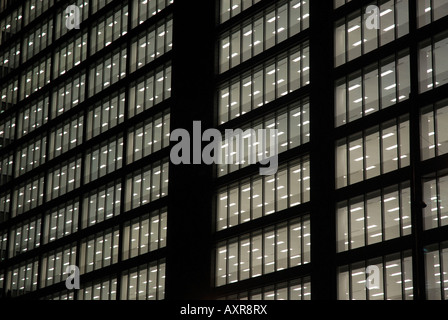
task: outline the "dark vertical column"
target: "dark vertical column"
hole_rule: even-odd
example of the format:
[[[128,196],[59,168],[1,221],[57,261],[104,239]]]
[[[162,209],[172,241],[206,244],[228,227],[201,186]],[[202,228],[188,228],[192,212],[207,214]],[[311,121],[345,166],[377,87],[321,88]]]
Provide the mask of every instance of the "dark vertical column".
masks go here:
[[[411,183],[411,217],[412,225],[413,253],[412,257],[414,298],[416,300],[426,300],[425,271],[423,245],[422,239],[423,229],[423,218],[422,214],[423,204],[423,197],[422,180],[420,168],[421,151],[420,146],[420,121],[418,97],[419,87],[419,79],[418,74],[419,70],[418,45],[414,40],[410,48],[410,82],[411,86],[410,101],[411,105],[410,114],[410,164],[412,172]],[[409,1],[409,31],[412,39],[417,39],[417,37],[412,37],[416,34],[417,28],[417,8],[416,1]]]
[[[333,1],[312,1],[310,5],[310,82],[311,86],[310,99],[310,121],[311,149],[310,153],[311,177],[311,260],[312,267],[311,278],[311,296],[313,300],[331,300],[337,298],[335,257],[336,245],[334,189],[335,185],[335,157],[333,132],[334,124],[334,89],[332,72],[334,64],[333,36],[334,32],[333,17]]]
[[[170,162],[169,177],[167,239],[166,276],[166,299],[203,299],[209,297],[212,273],[212,246],[211,242],[212,228],[212,166],[200,164],[186,164],[174,165]],[[213,126],[214,112],[214,105],[213,101],[215,56],[214,43],[215,17],[215,1],[207,0],[192,1],[175,1],[173,5],[173,42],[172,85],[171,130],[182,128],[187,130],[193,140],[193,121],[201,121],[202,128],[201,132]],[[191,141],[191,163],[193,159],[193,141]],[[177,142],[171,142],[172,147]]]

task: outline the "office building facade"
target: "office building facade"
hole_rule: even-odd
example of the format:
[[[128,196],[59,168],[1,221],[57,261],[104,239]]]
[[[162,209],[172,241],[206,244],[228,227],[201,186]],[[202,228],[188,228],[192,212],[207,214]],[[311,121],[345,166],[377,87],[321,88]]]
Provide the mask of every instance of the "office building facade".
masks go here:
[[[104,300],[244,299],[255,300],[435,300],[448,298],[448,70],[448,6],[444,0],[345,0],[325,1],[303,0],[207,0],[201,1],[159,0],[30,0],[18,1],[0,0],[0,297],[21,299]],[[201,121],[201,129],[278,129],[278,170],[273,175],[259,175],[259,165],[245,160],[228,164],[174,164],[170,159],[172,130],[185,129],[194,135],[193,121]],[[80,271],[80,289],[66,288],[70,265]],[[232,158],[239,150],[226,148],[222,149]]]

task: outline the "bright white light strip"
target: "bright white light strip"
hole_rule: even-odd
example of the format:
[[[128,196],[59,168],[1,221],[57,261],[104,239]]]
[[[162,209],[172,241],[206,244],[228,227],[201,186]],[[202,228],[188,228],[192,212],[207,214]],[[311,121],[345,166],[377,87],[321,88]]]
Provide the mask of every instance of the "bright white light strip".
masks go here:
[[[396,145],[386,148],[387,151],[389,151],[397,148],[398,146],[399,145]]]
[[[358,25],[356,25],[348,29],[348,32],[351,32],[358,29],[359,28],[361,27]]]
[[[380,13],[380,16],[383,16],[393,11],[390,9],[388,9]]]
[[[396,87],[396,84],[392,84],[394,85],[391,85],[387,87],[383,88],[386,90],[389,90]]]
[[[392,70],[388,70],[386,71],[380,75],[382,76],[380,77],[383,77],[393,72]]]
[[[357,149],[361,147],[361,145],[357,145],[352,147],[348,150],[352,151]]]
[[[387,134],[381,137],[384,139],[385,139],[394,135],[394,133],[389,133]]]
[[[395,29],[395,24],[394,24],[382,30],[385,32],[392,30],[394,27]]]

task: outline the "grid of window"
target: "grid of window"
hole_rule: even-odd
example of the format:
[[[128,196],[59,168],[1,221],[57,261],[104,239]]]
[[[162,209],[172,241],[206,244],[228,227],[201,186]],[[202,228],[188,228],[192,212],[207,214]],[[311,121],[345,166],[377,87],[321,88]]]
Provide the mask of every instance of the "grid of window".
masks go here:
[[[87,33],[83,33],[75,36],[58,47],[54,55],[53,64],[53,77],[55,78],[60,75],[62,75],[74,67],[80,64],[86,58],[87,54]]]
[[[104,17],[98,19],[98,20],[91,28],[91,54],[99,51],[127,33],[128,27],[127,23],[128,21],[128,5],[116,7],[113,11],[108,12]]]
[[[2,148],[8,145],[14,141],[15,139],[15,128],[16,124],[15,121],[15,117],[7,117],[1,120],[0,123],[0,148]]]
[[[125,97],[125,93],[120,92],[102,100],[89,109],[88,113],[87,122],[87,139],[94,137],[116,126],[124,121]]]
[[[163,114],[158,114],[131,128],[128,134],[128,153],[127,159],[128,163],[138,160],[163,148],[168,147],[170,143],[169,139],[170,133],[170,114],[166,112]]]
[[[1,231],[0,232],[0,261],[2,261],[6,259],[7,255],[7,248],[8,234],[7,230],[3,230]]]
[[[311,300],[311,283],[309,278],[304,278],[302,279],[296,279],[259,288],[254,289],[225,297],[226,300]]]
[[[423,200],[426,205],[423,211],[423,224],[424,230],[427,230],[439,227],[446,226],[448,223],[448,176],[439,176],[424,179],[423,188]]]
[[[42,220],[40,216],[24,222],[16,226],[11,230],[10,235],[10,243],[9,258],[36,248],[40,246],[41,230],[41,226]]]
[[[161,11],[168,6],[173,3],[173,0],[132,0],[133,8],[132,13],[132,28],[144,22]]]
[[[422,160],[426,160],[430,158],[448,153],[448,132],[446,129],[448,125],[448,101],[447,100],[436,103],[435,105],[424,107],[426,108],[421,109],[421,153]]]
[[[119,227],[115,227],[112,229],[106,230],[100,233],[93,235],[82,241],[80,257],[80,272],[81,274],[90,272],[94,270],[97,270],[118,262]]]
[[[113,84],[117,82],[121,79],[126,76],[126,60],[127,56],[125,48],[115,50],[112,54],[102,58],[100,62],[96,62],[94,66],[91,66],[90,70],[89,83],[89,96],[96,94]]]
[[[52,102],[52,119],[84,101],[85,97],[85,74],[80,74],[66,80],[65,83],[58,86],[53,89]]]
[[[217,196],[217,230],[221,230],[277,212],[300,204],[309,201],[310,197],[310,174],[309,161],[306,157],[298,161],[293,161],[279,167],[276,175],[264,176],[255,175],[248,179],[239,181],[238,183],[228,185],[219,190]]]
[[[121,300],[162,300],[165,296],[165,271],[166,267],[164,259],[146,264],[140,266],[123,272],[121,280]]]
[[[161,198],[168,194],[168,178],[169,174],[168,170],[169,166],[168,159],[164,159],[164,160],[157,162],[145,167],[144,168],[133,173],[127,177],[125,210],[127,211],[146,204]]]
[[[117,182],[112,182],[112,183],[92,191],[84,196],[82,227],[84,228],[114,217],[120,213],[121,197],[121,183]]]
[[[11,12],[11,14],[7,15],[4,19],[0,20],[0,44],[2,44],[9,39],[13,38],[22,28],[22,17],[23,19],[22,10],[22,6],[20,6]]]
[[[25,261],[19,264],[12,267],[8,274],[6,285],[6,291],[10,292],[12,298],[14,297],[25,294],[25,293],[36,290],[37,286],[38,273],[39,263],[37,259],[35,260],[31,260]]]
[[[56,293],[46,296],[40,300],[57,300],[55,301],[64,300],[74,300],[74,292],[70,292],[64,291],[65,292],[60,292]]]
[[[36,176],[14,188],[13,194],[12,205],[12,217],[19,215],[42,204],[44,199],[44,176]]]
[[[147,30],[141,32],[138,36],[134,38],[131,47],[131,60],[130,71],[133,72],[159,57],[172,49],[172,17],[169,17],[152,26]]]
[[[21,100],[28,97],[33,93],[39,90],[46,84],[50,83],[51,71],[51,60],[49,56],[42,59],[42,60],[35,63],[24,71],[24,73],[21,78],[21,84],[19,96]]]
[[[221,23],[222,23],[226,21],[240,13],[242,11],[261,1],[262,0],[220,0],[220,17]]]
[[[77,300],[117,300],[117,279],[118,278],[114,277],[109,279],[104,279],[100,281],[91,282],[87,283],[81,285],[81,289],[77,292]]]
[[[403,184],[393,186],[356,197],[338,203],[337,216],[337,230],[338,252],[354,249],[365,245],[369,245],[383,241],[411,234],[411,197],[409,183],[401,183]]]
[[[353,0],[334,0],[334,8],[337,8],[346,4],[347,3],[351,2]]]
[[[369,22],[370,18],[376,11],[370,12],[366,12],[367,6],[337,22],[335,28],[335,62],[336,66],[352,60],[358,57],[405,35],[409,33],[409,4],[408,0],[397,0],[383,1],[379,0],[368,4],[379,7],[379,29],[369,27]]]
[[[28,104],[19,111],[18,120],[18,138],[22,137],[40,127],[48,121],[48,115],[50,107],[50,100],[47,94],[43,97],[37,98]]]
[[[129,114],[129,118],[142,112],[171,97],[171,66],[167,64],[163,67],[149,73],[144,77],[138,80],[135,84],[131,85],[129,94],[130,98],[129,107],[130,105]]]
[[[49,173],[46,181],[47,187],[47,200],[55,199],[56,198],[79,187],[81,182],[81,166],[82,158],[74,158],[54,167]]]
[[[409,156],[410,152],[409,145],[409,122],[406,115],[401,117],[381,124],[371,128],[367,129],[360,133],[354,134],[338,141],[336,149],[336,182],[337,188],[343,187],[383,174],[402,168],[409,165]]]
[[[26,61],[37,54],[44,49],[50,44],[52,40],[51,36],[53,27],[53,19],[46,19],[33,28],[33,30],[24,35],[23,40],[22,46],[23,54],[23,61]]]
[[[126,260],[143,254],[166,246],[167,216],[166,207],[141,216],[134,212],[119,225],[114,224],[107,230],[79,237],[78,231],[117,216],[125,209],[121,202],[126,199],[130,209],[165,196],[168,192],[168,159],[159,160],[127,176],[117,177],[108,176],[100,181],[93,180],[118,171],[121,175],[123,151],[132,163],[169,145],[170,119],[169,108],[136,121],[129,125],[123,123],[126,117],[132,117],[171,97],[171,61],[140,75],[108,95],[100,95],[104,90],[125,77],[129,65],[133,72],[171,50],[173,21],[171,12],[151,19],[152,23],[123,40],[121,47],[110,45],[129,31],[128,21],[136,27],[171,4],[173,0],[130,0],[123,3],[111,0],[81,0],[59,3],[53,0],[26,0],[0,19],[0,45],[7,44],[0,49],[0,78],[5,78],[0,85],[1,104],[0,113],[8,111],[0,120],[0,148],[9,147],[0,156],[0,185],[8,184],[18,177],[23,178],[8,190],[2,189],[0,195],[0,223],[32,210],[34,215],[25,217],[11,226],[2,226],[0,234],[0,261],[17,256],[18,261],[26,259],[22,253],[32,251],[44,244],[62,241],[56,250],[39,253],[39,260],[16,262],[14,266],[1,270],[0,295],[12,290],[12,297],[66,280],[66,266],[80,263],[82,273],[100,269],[117,262],[119,254],[127,252]],[[129,278],[130,285],[121,290],[122,297],[141,297],[141,292],[132,285],[135,271],[141,277],[148,278],[145,299],[164,299],[165,261],[161,260],[108,278],[83,284],[83,288],[77,293],[62,291],[47,295],[53,299],[117,299],[117,282]],[[66,27],[68,5],[76,5],[80,10],[81,31]],[[19,273],[22,267],[30,268],[30,263],[35,263],[36,278],[31,287],[24,287],[18,279],[28,278]],[[113,134],[103,139],[96,137],[119,125]],[[47,160],[51,160],[51,167],[36,171]],[[81,186],[88,183],[92,187],[75,194]],[[82,109],[70,110],[87,100],[88,104]],[[82,142],[94,138],[87,148],[82,147]],[[141,184],[143,189],[138,191],[141,200],[136,200],[137,186]],[[124,243],[126,247],[119,247],[119,230]],[[128,14],[128,5],[134,7],[132,19]],[[9,148],[15,139],[20,139],[20,145]],[[114,49],[99,55],[109,45]],[[59,198],[70,192],[72,199]],[[48,90],[46,85],[51,81],[56,83]],[[128,143],[129,149],[123,150],[125,139]],[[0,0],[0,7],[6,6],[5,0]],[[23,27],[26,33],[16,37]],[[126,62],[129,54],[132,63]],[[90,57],[87,65],[81,65]],[[135,233],[137,226],[139,231],[137,238]]]
[[[212,274],[221,286],[310,262],[310,174],[312,162],[306,153],[310,140],[310,105],[318,93],[310,88],[310,47],[319,40],[334,41],[335,51],[318,54],[335,60],[335,69],[315,85],[330,84],[337,98],[326,106],[336,113],[335,126],[321,129],[335,135],[336,189],[336,199],[329,216],[338,221],[332,250],[346,260],[337,264],[339,299],[412,299],[415,291],[420,299],[423,288],[413,288],[411,255],[407,241],[411,231],[411,184],[422,190],[424,208],[412,208],[423,215],[424,236],[447,226],[448,177],[442,160],[447,154],[448,107],[440,88],[448,83],[448,34],[442,31],[448,8],[445,0],[336,0],[328,29],[308,30],[310,6],[315,13],[322,4],[301,0],[221,0],[216,2],[216,17],[222,25],[211,34],[217,48],[215,95],[215,124],[230,123],[231,128],[278,129],[278,151],[286,156],[275,175],[261,176],[250,173],[239,179],[235,172],[249,165],[248,157],[238,164],[217,165],[213,198],[206,201],[216,207],[216,220],[213,258],[217,267]],[[9,292],[14,297],[66,280],[65,266],[82,262],[85,273],[116,263],[117,271],[106,267],[104,278],[91,279],[76,293],[45,288],[46,298],[92,300],[137,299],[164,299],[165,261],[136,261],[147,256],[164,254],[166,244],[167,208],[163,207],[167,197],[169,159],[160,157],[169,145],[170,122],[176,107],[171,104],[172,61],[157,61],[171,58],[173,22],[178,14],[170,0],[64,0],[25,0],[19,3],[8,0],[0,0],[0,224],[0,296]],[[292,278],[281,277],[251,289],[236,283],[231,299],[310,299],[310,278],[305,274]],[[425,243],[427,299],[446,299],[446,240],[443,235],[438,244]],[[74,4],[81,9],[81,31],[66,27],[67,6]],[[410,128],[420,124],[420,160],[410,158]],[[370,274],[365,272],[366,265],[380,268],[380,288],[367,290]],[[411,98],[411,57],[418,57],[418,92]],[[365,23],[372,13],[365,11],[369,5],[379,6],[379,29],[371,28]],[[351,255],[372,244],[376,254],[351,260]],[[389,241],[404,246],[388,256],[381,252]],[[419,119],[401,109],[409,105],[421,105]],[[372,185],[384,174],[394,179],[381,189]],[[436,87],[437,102],[418,102]],[[405,167],[416,168],[415,177],[400,177],[409,172]],[[289,45],[290,39],[303,36],[304,41]],[[245,114],[259,108],[251,119]],[[427,164],[435,166],[428,175]],[[368,191],[354,189],[367,186]],[[423,270],[413,270],[422,276]],[[280,217],[285,212],[288,220]]]
[[[444,32],[434,36],[430,39],[425,41],[420,44],[419,59],[419,70],[420,92],[424,92],[448,83],[448,64],[445,58],[448,53],[448,33]]]
[[[417,0],[418,16],[418,27],[422,27],[447,15],[448,15],[448,3],[443,0]]]
[[[394,56],[389,57],[338,80],[335,85],[335,99],[336,125],[339,126],[369,115],[379,110],[391,106],[409,98],[410,90],[410,67],[409,56],[405,50]]]
[[[410,251],[398,253],[354,263],[350,265],[340,267],[338,273],[338,300],[413,300],[413,294],[412,257]]]
[[[220,41],[220,54],[219,58],[220,68],[220,72],[224,72],[283,41],[304,29],[308,28],[309,24],[309,1],[291,0],[287,1],[280,1],[264,10],[262,16],[257,16],[243,22],[224,34]]]
[[[253,129],[256,131],[260,129],[278,129],[277,146],[277,150],[278,154],[309,142],[310,137],[309,128],[310,124],[309,117],[309,101],[305,99],[291,104],[285,108],[281,108],[277,111],[265,116],[261,119],[253,121],[251,123],[241,127],[244,132],[248,129]],[[222,147],[226,151],[222,153],[223,159],[223,164],[217,164],[218,176],[222,176],[249,165],[249,155],[252,149],[250,148],[256,148],[256,142],[250,143],[249,139],[244,146],[244,160],[238,164],[224,164],[225,158],[228,154],[236,151],[237,144],[233,145],[234,149],[232,150],[225,144],[229,141],[224,140]],[[271,154],[269,145],[266,148],[267,154]]]
[[[443,243],[435,244],[425,247],[426,283],[426,291],[428,300],[448,300],[448,280],[447,276],[448,272],[448,241]]]
[[[111,138],[107,140],[100,145],[87,152],[85,166],[85,181],[89,182],[104,176],[107,174],[111,173],[122,167],[123,153],[123,137],[120,136]]]
[[[0,85],[1,102],[0,105],[0,113],[2,113],[7,110],[11,108],[17,103],[18,95],[18,77],[5,81],[3,81]]]
[[[0,185],[4,184],[12,180],[13,172],[13,164],[14,166],[13,159],[13,154],[3,154],[5,155],[0,155]]]
[[[0,78],[2,78],[12,72],[19,66],[20,62],[20,42],[16,42],[3,50],[0,53]]]
[[[37,137],[30,141],[26,144],[21,147],[16,154],[16,169],[15,167],[16,176],[23,174],[37,167],[45,162],[46,158],[46,146],[47,142],[46,135],[42,137]]]
[[[166,208],[164,208],[139,217],[125,223],[123,241],[123,260],[134,257],[165,247],[166,245],[167,215]]]
[[[46,11],[46,10],[54,5],[54,0],[27,0],[24,6],[24,24],[27,25]]]
[[[79,203],[78,199],[57,206],[45,214],[45,222],[43,238],[43,243],[48,243],[64,237],[71,234],[76,232],[78,229]]]
[[[1,194],[0,195],[0,222],[4,222],[5,221],[9,218],[11,201],[10,194],[9,192]]]
[[[240,116],[248,112],[302,87],[309,83],[309,47],[307,43],[304,43],[299,46],[292,49],[282,55],[279,55],[275,58],[266,62],[260,66],[231,80],[219,88],[219,97],[218,101],[219,113],[219,123],[221,124]]]
[[[76,265],[76,244],[71,244],[58,249],[48,252],[44,254],[41,260],[41,272],[40,270],[41,280],[40,287],[44,287],[60,282],[67,280],[66,268],[70,265]]]
[[[220,286],[259,276],[310,262],[310,226],[309,215],[304,217],[292,220],[269,227],[218,243],[216,250],[216,274],[215,278],[216,286]]]
[[[94,1],[78,0],[71,0],[71,1],[62,6],[56,14],[55,29],[55,36],[57,40],[71,30],[66,27],[66,23],[70,14],[66,10],[69,5],[75,5],[80,9],[79,14],[80,12],[80,28],[84,27],[82,22],[86,20],[88,16],[89,8],[89,3]]]
[[[63,153],[81,144],[82,143],[83,123],[83,115],[76,115],[70,119],[66,120],[51,131],[50,136],[49,158],[51,159],[58,156]]]

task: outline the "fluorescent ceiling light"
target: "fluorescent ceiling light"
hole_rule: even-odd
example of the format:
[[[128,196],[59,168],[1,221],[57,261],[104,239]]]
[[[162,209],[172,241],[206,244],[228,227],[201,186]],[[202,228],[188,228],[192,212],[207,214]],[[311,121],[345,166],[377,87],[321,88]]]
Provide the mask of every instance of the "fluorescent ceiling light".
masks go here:
[[[348,29],[348,32],[351,32],[358,29],[359,28],[361,27],[358,25],[356,25]]]
[[[391,73],[393,73],[393,71],[392,70],[388,70],[384,72],[381,74],[381,77],[383,77]]]
[[[393,11],[390,9],[388,9],[380,13],[380,16],[383,16]]]

